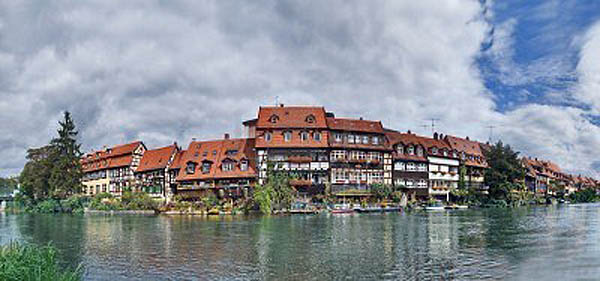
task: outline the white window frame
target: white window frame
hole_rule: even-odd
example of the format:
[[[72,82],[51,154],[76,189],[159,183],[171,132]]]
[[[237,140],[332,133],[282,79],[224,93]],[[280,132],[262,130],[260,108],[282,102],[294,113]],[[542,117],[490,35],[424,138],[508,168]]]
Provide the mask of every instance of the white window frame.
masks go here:
[[[284,141],[286,142],[290,142],[292,139],[292,132],[290,131],[286,131],[284,132],[283,133],[284,137]]]

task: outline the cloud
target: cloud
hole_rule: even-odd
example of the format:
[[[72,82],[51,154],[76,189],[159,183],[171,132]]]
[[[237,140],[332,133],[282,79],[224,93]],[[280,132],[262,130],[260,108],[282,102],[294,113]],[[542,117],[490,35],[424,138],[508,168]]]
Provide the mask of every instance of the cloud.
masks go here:
[[[220,138],[226,132],[239,136],[242,120],[255,117],[259,105],[273,104],[276,98],[287,104],[320,104],[338,115],[382,120],[389,127],[426,133],[427,118],[439,118],[438,129],[446,133],[487,140],[487,125],[507,123],[516,127],[498,130],[503,139],[514,141],[515,147],[546,156],[562,155],[568,169],[590,171],[588,166],[578,167],[573,159],[589,151],[578,146],[578,142],[595,146],[596,138],[583,130],[570,131],[574,136],[563,143],[547,139],[575,125],[594,131],[596,127],[586,122],[581,109],[532,105],[510,112],[498,113],[495,94],[484,86],[484,75],[476,61],[492,29],[490,22],[494,15],[491,2],[422,0],[418,1],[334,1],[322,2],[254,1],[241,4],[224,1],[202,1],[162,2],[158,1],[0,2],[0,121],[8,126],[0,126],[0,153],[6,160],[0,164],[0,175],[18,173],[22,167],[26,148],[46,144],[55,134],[56,124],[63,110],[71,110],[78,126],[85,151],[141,138],[150,148],[178,141],[184,148],[193,137],[203,139]],[[500,39],[496,38],[493,55],[503,56],[510,64],[511,50],[518,47],[510,41],[515,27],[507,24]],[[550,73],[560,67],[551,61],[541,65]],[[540,137],[526,138],[533,125],[538,127]],[[553,144],[545,149],[536,146],[536,141],[549,141]],[[534,70],[522,69],[520,73],[527,79]],[[558,127],[545,118],[553,118],[564,123]],[[526,100],[531,93],[523,90],[522,95]],[[506,39],[504,48],[499,42]]]

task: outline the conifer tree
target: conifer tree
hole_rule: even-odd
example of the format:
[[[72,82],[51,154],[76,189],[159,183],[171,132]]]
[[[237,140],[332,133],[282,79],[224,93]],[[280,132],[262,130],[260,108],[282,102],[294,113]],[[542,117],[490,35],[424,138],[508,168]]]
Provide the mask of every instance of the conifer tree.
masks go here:
[[[56,153],[55,161],[53,165],[49,181],[51,192],[51,196],[55,198],[64,198],[70,195],[80,192],[81,188],[82,171],[80,161],[81,154],[80,149],[80,144],[78,144],[76,138],[78,134],[75,127],[75,124],[67,110],[64,114],[64,120],[59,122],[58,137],[52,139],[50,144],[53,148],[54,153]]]
[[[489,193],[493,198],[502,199],[506,199],[511,190],[519,187],[518,182],[524,179],[525,171],[519,158],[519,152],[514,152],[509,145],[505,145],[500,141],[484,151],[489,167],[486,171],[485,176],[485,183],[490,188]]]

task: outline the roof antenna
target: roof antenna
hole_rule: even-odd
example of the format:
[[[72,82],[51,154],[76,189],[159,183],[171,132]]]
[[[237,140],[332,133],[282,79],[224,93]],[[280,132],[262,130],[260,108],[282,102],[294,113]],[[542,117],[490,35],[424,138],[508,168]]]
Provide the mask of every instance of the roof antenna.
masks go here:
[[[485,127],[488,128],[490,131],[489,138],[489,142],[492,143],[493,143],[492,139],[493,135],[493,129],[497,127],[493,125],[490,125]]]
[[[440,121],[440,119],[438,118],[429,118],[431,119],[426,119],[431,121],[431,126],[432,136],[435,132],[435,123],[436,121]],[[425,127],[429,127],[429,125],[423,125],[422,127],[427,128]]]
[[[275,96],[275,106],[279,106],[279,96]]]

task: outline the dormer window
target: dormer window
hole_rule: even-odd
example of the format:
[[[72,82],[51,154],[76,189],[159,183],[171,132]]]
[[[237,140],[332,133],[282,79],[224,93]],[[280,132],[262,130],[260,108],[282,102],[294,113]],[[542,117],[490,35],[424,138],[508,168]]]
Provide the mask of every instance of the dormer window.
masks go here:
[[[443,149],[443,154],[444,156],[448,156],[448,151],[444,150]]]
[[[284,141],[289,142],[291,141],[292,137],[292,132],[290,131],[286,131],[283,133],[284,137]]]
[[[195,170],[196,164],[197,163],[192,162],[188,162],[186,168],[186,173],[189,174],[193,174]]]
[[[315,116],[311,114],[312,115],[307,116],[305,120],[307,123],[312,124],[316,122]]]
[[[400,144],[396,146],[396,150],[398,154],[404,154],[404,147]]]
[[[438,149],[435,147],[433,147],[432,150],[432,154],[438,154]]]
[[[364,144],[368,144],[369,142],[369,136],[363,136],[362,139],[362,143]]]
[[[407,151],[409,155],[414,155],[415,153],[414,148],[413,146],[409,146],[407,150]]]
[[[455,158],[459,157],[458,156],[456,151],[453,151],[452,156]]]
[[[301,141],[307,141],[308,139],[308,133],[306,131],[302,131],[300,134],[300,137]]]
[[[313,138],[314,140],[319,142],[321,141],[321,137],[322,137],[320,132],[314,132],[313,134]]]
[[[334,135],[335,141],[336,142],[341,143],[343,140],[343,135],[339,133],[337,133]]]
[[[240,170],[243,171],[247,171],[248,169],[248,161],[246,160],[242,160],[240,163]]]
[[[205,174],[209,173],[210,171],[211,163],[207,162],[204,162],[202,165],[202,173]]]
[[[423,156],[423,148],[421,147],[417,147],[417,155],[419,156]]]
[[[272,123],[277,123],[279,121],[279,117],[277,115],[273,115],[269,118],[269,122]]]
[[[212,153],[213,156],[216,156],[217,155],[217,151],[215,150],[213,150]]]
[[[270,142],[272,139],[272,133],[270,132],[266,132],[264,137],[266,142]]]
[[[372,138],[372,142],[374,145],[378,145],[379,143],[379,137],[374,137]]]
[[[222,163],[222,171],[232,171],[234,167],[234,162],[232,161],[227,161]]]

